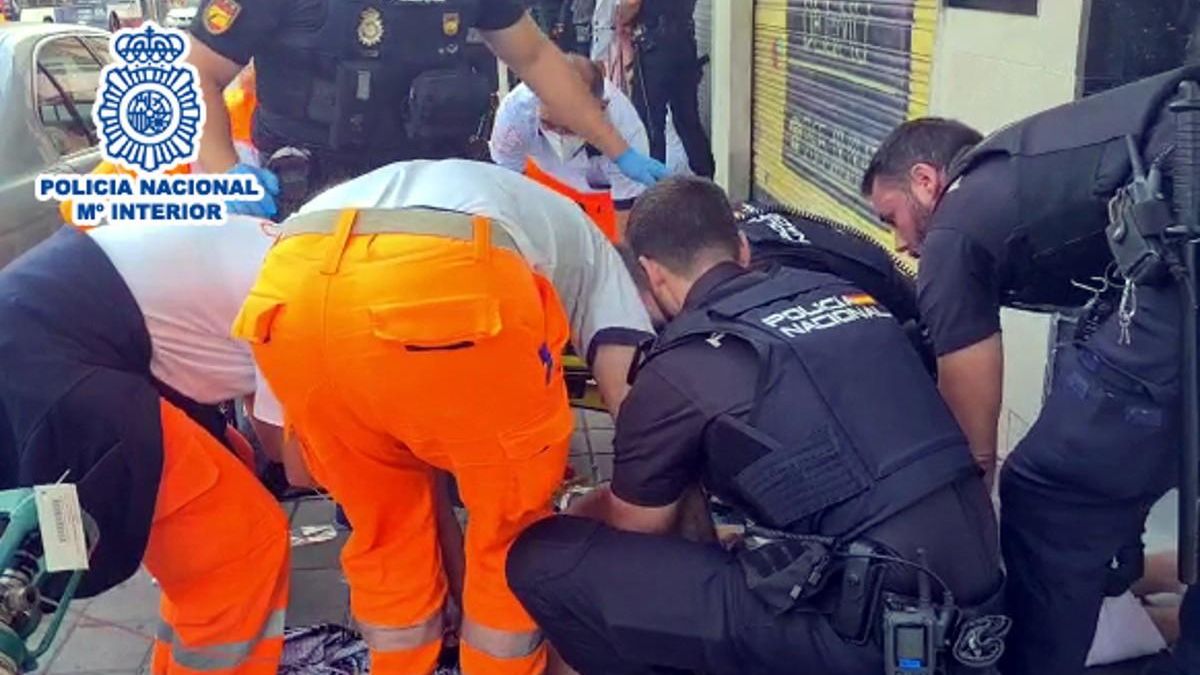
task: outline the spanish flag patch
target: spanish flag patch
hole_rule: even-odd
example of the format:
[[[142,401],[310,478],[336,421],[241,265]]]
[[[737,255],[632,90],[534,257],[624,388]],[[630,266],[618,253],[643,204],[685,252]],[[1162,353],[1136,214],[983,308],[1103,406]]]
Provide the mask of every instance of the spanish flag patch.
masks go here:
[[[845,301],[849,304],[855,306],[873,305],[877,304],[876,300],[871,296],[864,293],[859,294],[844,296]]]
[[[241,6],[237,0],[209,0],[203,14],[203,23],[206,31],[213,35],[220,35],[227,31],[234,23],[241,11]]]

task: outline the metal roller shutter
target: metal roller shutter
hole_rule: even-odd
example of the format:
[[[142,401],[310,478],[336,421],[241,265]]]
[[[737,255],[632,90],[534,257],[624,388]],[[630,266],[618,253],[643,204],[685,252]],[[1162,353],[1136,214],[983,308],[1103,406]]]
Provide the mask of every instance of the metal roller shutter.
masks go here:
[[[696,27],[696,34],[699,54],[703,57],[712,53],[712,0],[698,0],[694,15]],[[699,99],[701,118],[706,131],[711,137],[711,63],[704,70],[704,76],[699,87]]]
[[[753,111],[754,192],[757,198],[780,201],[859,227],[888,244],[892,237],[871,215],[858,190],[862,172],[878,144],[899,122],[927,114],[939,0],[758,0],[755,7]]]

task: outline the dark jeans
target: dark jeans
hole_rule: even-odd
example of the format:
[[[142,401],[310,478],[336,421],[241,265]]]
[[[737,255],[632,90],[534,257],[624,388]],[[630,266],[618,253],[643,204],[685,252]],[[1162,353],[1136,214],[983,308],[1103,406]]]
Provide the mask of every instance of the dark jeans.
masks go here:
[[[1081,675],[1105,592],[1114,592],[1112,562],[1123,549],[1138,545],[1150,507],[1176,482],[1181,439],[1179,417],[1180,312],[1178,291],[1173,287],[1137,289],[1138,306],[1131,328],[1131,344],[1121,345],[1115,313],[1085,344],[1063,346],[1057,358],[1053,388],[1036,423],[1006,464],[1001,476],[1002,547],[1008,571],[1008,608],[1015,621],[1003,670],[1006,675]],[[1191,673],[1200,673],[1194,660],[1200,633],[1193,629],[1181,637],[1180,657],[1193,659]],[[1194,615],[1197,599],[1191,596],[1186,607]]]
[[[697,56],[697,47],[694,35],[679,31],[649,31],[650,44],[639,47],[634,80],[632,84],[632,97],[639,114],[648,130],[650,155],[661,161],[666,161],[666,118],[669,105],[675,127],[686,151],[692,171],[699,176],[710,178],[716,173],[710,142],[701,122],[698,97],[698,87],[702,78],[702,68]]]

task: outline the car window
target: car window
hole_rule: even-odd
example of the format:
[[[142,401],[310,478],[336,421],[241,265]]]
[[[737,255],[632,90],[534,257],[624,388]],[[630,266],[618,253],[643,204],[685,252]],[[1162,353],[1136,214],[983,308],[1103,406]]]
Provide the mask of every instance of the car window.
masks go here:
[[[48,136],[61,156],[88,148],[96,143],[91,113],[99,83],[100,63],[77,37],[59,37],[43,43],[37,53],[36,93],[39,117]]]
[[[92,51],[95,56],[100,60],[102,66],[107,65],[112,62],[112,57],[110,51],[110,42],[108,36],[101,36],[97,35],[93,36],[89,35],[81,38]]]

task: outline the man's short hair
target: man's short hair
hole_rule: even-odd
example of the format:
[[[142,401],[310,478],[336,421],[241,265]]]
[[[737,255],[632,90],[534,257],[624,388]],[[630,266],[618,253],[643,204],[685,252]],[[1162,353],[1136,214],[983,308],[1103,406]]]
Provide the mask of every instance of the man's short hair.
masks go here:
[[[862,178],[861,189],[863,195],[869,196],[873,190],[876,180],[902,183],[912,167],[918,164],[928,164],[942,171],[947,170],[954,159],[963,151],[978,144],[982,139],[982,134],[959,121],[934,117],[926,117],[903,123],[890,133],[873,156]]]
[[[641,292],[651,292],[651,287],[649,277],[641,263],[638,256],[626,242],[616,244],[616,248],[638,291]]]
[[[665,179],[642,194],[636,201],[630,213],[626,235],[627,241],[634,254],[657,261],[675,274],[688,274],[705,255],[736,260],[740,249],[740,240],[732,208],[724,191],[714,183],[706,179],[689,176],[676,176]]]

